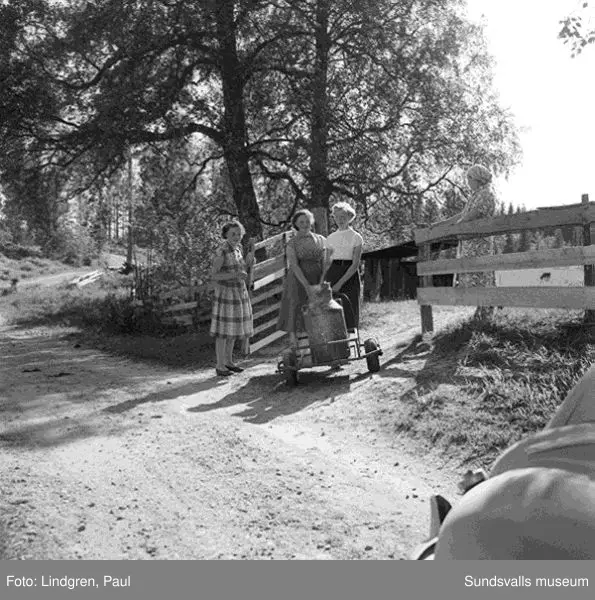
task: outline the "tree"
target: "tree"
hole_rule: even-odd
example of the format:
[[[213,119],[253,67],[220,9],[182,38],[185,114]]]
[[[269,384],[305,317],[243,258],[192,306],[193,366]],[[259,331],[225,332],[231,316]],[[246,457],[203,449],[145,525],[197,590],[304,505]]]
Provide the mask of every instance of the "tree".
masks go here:
[[[529,251],[532,249],[535,242],[535,237],[532,231],[525,229],[523,229],[520,234],[518,243],[517,252],[524,252]],[[518,206],[516,211],[518,215],[519,214],[526,212],[525,206]]]
[[[513,234],[511,232],[507,232],[505,236],[505,241],[503,251],[503,253],[515,253],[515,242]],[[509,203],[507,214],[510,216],[514,214],[514,208],[512,204],[513,203]]]
[[[267,113],[266,125],[278,134],[270,140],[265,134],[258,135],[256,158],[261,171],[286,181],[298,200],[325,208],[333,192],[350,198],[361,206],[365,221],[376,230],[391,231],[415,214],[421,198],[433,196],[440,202],[445,191],[459,186],[456,180],[464,167],[480,159],[489,163],[496,172],[506,172],[518,158],[519,148],[512,119],[500,106],[493,90],[490,73],[491,65],[480,30],[461,17],[458,2],[413,0],[398,2],[383,0],[357,2],[340,0],[329,4],[316,0],[304,1],[281,26],[293,42],[279,48],[280,64],[271,66],[261,83],[260,101],[275,97],[274,105],[285,109]],[[310,199],[296,191],[310,189]]]
[[[247,48],[241,57],[238,48],[238,37],[251,3],[223,0],[188,3],[180,2],[99,0],[93,3],[68,2],[47,7],[43,24],[35,17],[28,24],[29,35],[23,34],[21,60],[22,65],[44,62],[42,74],[29,69],[29,76],[60,99],[59,107],[50,107],[39,117],[34,130],[27,133],[38,154],[52,152],[63,167],[85,156],[92,156],[96,163],[96,173],[112,173],[125,163],[128,148],[153,142],[157,143],[199,134],[215,141],[221,150],[204,163],[222,157],[227,164],[238,215],[252,236],[262,236],[259,210],[250,173],[244,105],[244,90],[257,49]],[[41,128],[52,122],[51,135],[44,135]],[[15,136],[24,135],[22,128],[16,128]]]
[[[558,37],[563,40],[563,44],[569,44],[571,48],[571,54],[574,58],[583,51],[586,46],[595,42],[595,27],[593,24],[593,7],[587,2],[582,2],[581,8],[574,11],[561,21]]]
[[[284,226],[299,203],[326,214],[332,193],[348,197],[358,204],[364,221],[378,230],[401,229],[420,217],[425,201],[431,198],[441,205],[446,191],[464,194],[457,181],[464,168],[477,160],[488,163],[496,173],[506,172],[518,158],[518,142],[512,117],[501,108],[491,82],[490,63],[480,29],[466,22],[460,0],[303,0],[200,0],[190,3],[179,0],[97,0],[93,2],[30,0],[33,10],[18,18],[10,68],[35,91],[33,117],[12,120],[4,140],[8,148],[22,144],[27,156],[23,169],[43,173],[56,165],[66,170],[81,164],[73,192],[107,180],[124,166],[128,153],[167,148],[170,142],[183,141],[209,149],[184,175],[188,185],[179,186],[180,193],[191,194],[192,184],[223,161],[234,204],[212,200],[213,209],[239,216],[252,236],[260,237],[265,227]]]
[[[553,245],[552,247],[557,249],[562,248],[566,245],[565,244],[563,233],[561,228],[556,228],[555,233]]]

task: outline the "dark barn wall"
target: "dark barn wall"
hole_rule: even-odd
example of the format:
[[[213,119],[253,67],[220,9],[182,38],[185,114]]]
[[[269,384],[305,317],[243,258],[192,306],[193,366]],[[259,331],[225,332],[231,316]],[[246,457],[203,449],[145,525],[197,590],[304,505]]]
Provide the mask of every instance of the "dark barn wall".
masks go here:
[[[398,300],[412,299],[416,298],[417,279],[415,263],[409,262],[402,262],[397,258],[372,258],[364,260],[365,267],[364,284],[364,300],[371,301],[400,299]]]
[[[387,300],[407,300],[416,298],[419,279],[417,273],[416,258],[418,254],[418,248],[412,240],[404,243],[368,252],[363,254],[364,272],[363,298],[368,301]],[[456,256],[457,242],[448,241],[433,245],[433,252],[442,254],[442,258],[452,258]],[[438,275],[433,277],[433,286],[440,287],[453,285],[453,274],[449,275]]]
[[[363,297],[365,301],[394,300],[405,300],[416,299],[419,279],[417,275],[416,263],[412,261],[402,261],[397,258],[373,258],[364,260]],[[438,287],[453,287],[453,274],[433,275],[433,286]]]

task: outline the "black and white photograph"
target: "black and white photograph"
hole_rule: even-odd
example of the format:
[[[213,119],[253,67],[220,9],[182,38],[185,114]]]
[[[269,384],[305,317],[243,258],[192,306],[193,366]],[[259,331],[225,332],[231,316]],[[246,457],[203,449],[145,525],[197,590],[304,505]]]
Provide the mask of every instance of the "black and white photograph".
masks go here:
[[[10,566],[37,561],[405,561],[415,568],[426,561],[595,561],[595,3],[570,0],[0,0],[0,553],[2,598],[74,598],[85,587],[122,599],[136,584],[133,572],[104,570],[97,578],[45,568],[36,575]],[[569,598],[586,593],[590,580],[574,570],[517,571],[513,580],[478,567],[456,580],[471,598],[492,587],[564,588]]]

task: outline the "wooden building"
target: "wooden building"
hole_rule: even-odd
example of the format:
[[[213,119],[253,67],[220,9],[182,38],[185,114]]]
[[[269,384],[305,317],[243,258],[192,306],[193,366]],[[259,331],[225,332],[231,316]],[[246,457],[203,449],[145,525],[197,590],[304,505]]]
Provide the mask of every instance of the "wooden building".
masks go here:
[[[418,282],[417,270],[418,248],[412,240],[403,243],[366,251],[362,255],[362,261],[364,266],[363,289],[363,296],[365,301],[392,300],[407,300],[416,298]],[[434,286],[453,286],[453,274],[434,276]],[[442,244],[442,249],[452,249],[456,248],[456,241],[447,245]],[[438,246],[434,249],[438,251]]]

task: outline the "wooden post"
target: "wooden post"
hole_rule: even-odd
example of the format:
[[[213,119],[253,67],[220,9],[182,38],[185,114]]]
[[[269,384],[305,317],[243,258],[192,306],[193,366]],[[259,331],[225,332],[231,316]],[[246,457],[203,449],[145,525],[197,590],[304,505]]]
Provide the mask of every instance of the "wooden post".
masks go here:
[[[421,325],[422,335],[427,334],[432,334],[434,330],[433,321],[432,305],[423,305],[420,307],[421,315]],[[430,259],[431,252],[430,251],[431,247],[429,242],[421,245],[419,256],[420,261],[426,261]],[[420,284],[422,288],[433,287],[433,276],[425,276],[421,278]]]
[[[595,269],[593,265],[584,265],[584,283],[585,287],[591,287],[595,286]],[[591,223],[586,221],[583,225],[583,246],[591,246]],[[595,323],[595,310],[587,309],[585,312],[584,319],[586,323]],[[583,194],[581,200],[586,209],[589,203],[589,194]]]
[[[373,301],[377,303],[380,299],[382,282],[382,265],[380,257],[375,264],[375,277]]]
[[[248,269],[248,276],[246,282],[250,299],[252,298],[252,291],[254,268],[255,264],[253,263]],[[256,238],[250,237],[248,242],[247,247],[248,254],[252,254],[252,258],[255,262],[255,248]],[[250,353],[250,338],[244,337],[242,343],[242,353],[247,357]]]

